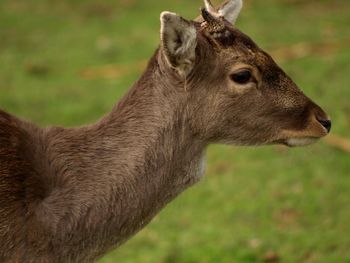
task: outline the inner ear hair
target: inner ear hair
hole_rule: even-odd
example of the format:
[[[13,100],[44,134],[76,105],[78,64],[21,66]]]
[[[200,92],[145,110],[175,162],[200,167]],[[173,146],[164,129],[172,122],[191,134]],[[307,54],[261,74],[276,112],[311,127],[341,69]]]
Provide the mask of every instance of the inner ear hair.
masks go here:
[[[161,45],[166,58],[170,66],[176,69],[178,73],[182,76],[187,76],[192,69],[194,64],[195,58],[195,51],[197,43],[197,32],[194,25],[190,22],[181,17],[174,13],[168,12],[163,12],[161,15]]]
[[[236,21],[240,13],[243,6],[243,1],[241,0],[228,0],[220,7],[218,12],[221,17],[222,15],[225,19],[233,24],[235,24]]]

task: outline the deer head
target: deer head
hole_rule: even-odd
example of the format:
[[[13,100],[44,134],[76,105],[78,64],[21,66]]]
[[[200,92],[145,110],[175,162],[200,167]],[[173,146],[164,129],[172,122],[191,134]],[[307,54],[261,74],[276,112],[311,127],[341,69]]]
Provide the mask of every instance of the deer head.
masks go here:
[[[233,0],[227,1],[218,9],[214,8],[209,0],[205,0],[205,8],[201,8],[201,16],[194,21],[189,21],[173,13],[165,12],[161,13],[161,42],[160,55],[164,62],[162,67],[176,75],[177,80],[184,85],[189,101],[186,105],[186,111],[190,113],[189,121],[194,131],[207,141],[213,143],[227,143],[237,145],[257,145],[281,143],[290,146],[296,146],[307,145],[328,134],[331,127],[331,122],[325,112],[304,94],[291,79],[275,62],[270,55],[263,51],[253,40],[236,28],[234,24],[242,7],[242,0]]]

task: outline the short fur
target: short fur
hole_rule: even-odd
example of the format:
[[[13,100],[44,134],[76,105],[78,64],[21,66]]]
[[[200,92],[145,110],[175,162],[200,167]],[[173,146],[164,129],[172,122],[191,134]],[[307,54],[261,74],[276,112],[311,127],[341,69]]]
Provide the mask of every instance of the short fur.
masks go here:
[[[228,143],[238,145],[259,145],[277,143],[296,145],[309,143],[308,139],[317,140],[328,133],[318,120],[328,118],[322,109],[305,96],[275,62],[250,39],[227,21],[220,20],[224,25],[223,32],[208,32],[205,24],[183,20],[173,14],[162,14],[162,42],[140,79],[114,109],[95,124],[74,128],[53,127],[41,128],[0,110],[0,262],[66,262],[93,262],[110,250],[116,248],[141,229],[169,202],[188,187],[199,181],[204,172],[203,168],[205,148],[211,143]],[[231,77],[232,73],[243,68],[251,69],[255,80],[243,85],[233,82]],[[192,36],[195,30],[195,40],[191,37],[181,38],[177,48],[170,48],[178,38],[163,39],[165,35],[173,30],[180,36]],[[181,59],[174,64],[168,56],[180,55]],[[195,43],[194,54],[186,52]],[[183,72],[187,59],[191,61]]]

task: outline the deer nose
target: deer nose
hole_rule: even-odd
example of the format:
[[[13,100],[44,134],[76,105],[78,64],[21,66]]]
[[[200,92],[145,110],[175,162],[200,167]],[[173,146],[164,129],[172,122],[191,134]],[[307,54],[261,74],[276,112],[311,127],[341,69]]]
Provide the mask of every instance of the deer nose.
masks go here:
[[[327,132],[329,133],[331,129],[332,125],[332,124],[331,120],[327,119],[324,119],[317,117],[318,122],[325,128],[326,128]]]

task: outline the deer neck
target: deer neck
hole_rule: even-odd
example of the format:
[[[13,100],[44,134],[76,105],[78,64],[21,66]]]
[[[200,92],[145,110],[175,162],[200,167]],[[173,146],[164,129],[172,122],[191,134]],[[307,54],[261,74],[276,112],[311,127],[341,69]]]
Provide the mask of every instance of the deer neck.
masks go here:
[[[119,154],[125,158],[118,158],[117,169],[121,166],[128,168],[123,176],[129,187],[124,193],[125,197],[123,210],[126,215],[128,236],[149,222],[152,217],[164,206],[184,190],[198,181],[204,173],[204,161],[203,154],[206,145],[193,134],[186,112],[186,92],[179,94],[179,89],[184,89],[174,80],[168,79],[160,69],[156,61],[151,61],[145,73],[130,91],[105,119],[100,123],[105,129],[114,131],[117,135],[114,141]]]
[[[84,195],[79,194],[79,201],[69,207],[70,211],[78,211],[83,214],[82,209],[87,209],[85,220],[75,218],[74,221],[96,222],[100,226],[91,237],[93,240],[101,238],[102,250],[117,246],[127,239],[150,221],[158,211],[184,190],[199,180],[204,172],[203,155],[206,145],[193,134],[186,113],[186,96],[185,91],[180,94],[175,89],[184,88],[173,84],[162,72],[156,60],[152,61],[142,77],[116,107],[97,124],[87,127],[85,131],[79,130],[71,130],[72,134],[67,142],[71,146],[64,148],[74,149],[75,145],[81,145],[82,135],[85,139],[85,144],[75,149],[77,158],[73,160],[69,159],[60,160],[59,166],[63,167],[68,163],[76,162],[79,169],[73,176],[69,175],[64,181],[79,181],[78,185],[73,183],[77,193],[84,191]],[[50,203],[52,199],[61,199],[62,192],[52,193],[46,202]],[[61,148],[52,151],[68,158],[74,158],[67,154]],[[69,230],[69,223],[61,221],[65,224],[65,229]],[[79,207],[81,203],[85,204],[83,208]],[[107,234],[109,239],[104,238]]]
[[[132,173],[146,182],[151,182],[149,187],[155,187],[159,191],[169,192],[171,187],[176,194],[199,179],[201,171],[198,166],[201,161],[206,144],[201,139],[197,137],[192,128],[190,117],[187,112],[187,94],[183,82],[177,80],[172,71],[162,71],[157,55],[151,60],[145,73],[129,92],[101,123],[105,129],[114,128],[116,133],[115,141],[120,145],[120,139],[125,140],[121,149],[128,151],[133,163],[139,164],[138,171]],[[155,184],[158,179],[159,183]]]

